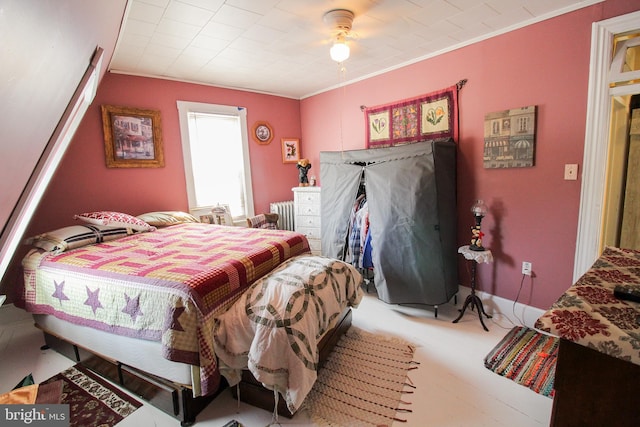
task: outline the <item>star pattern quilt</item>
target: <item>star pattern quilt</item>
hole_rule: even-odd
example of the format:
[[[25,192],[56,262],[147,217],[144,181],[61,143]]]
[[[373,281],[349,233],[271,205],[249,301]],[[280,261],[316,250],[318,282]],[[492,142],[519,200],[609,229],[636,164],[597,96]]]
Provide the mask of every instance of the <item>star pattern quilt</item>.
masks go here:
[[[104,243],[86,246],[58,254],[33,250],[23,260],[25,279],[22,304],[27,311],[39,314],[49,314],[70,322],[121,335],[162,342],[164,357],[170,360],[200,366],[201,393],[206,396],[218,388],[220,380],[211,335],[215,317],[225,312],[253,282],[268,273],[287,259],[309,252],[309,243],[304,235],[289,231],[254,229],[195,223],[188,223],[159,229],[153,232],[141,233]]]

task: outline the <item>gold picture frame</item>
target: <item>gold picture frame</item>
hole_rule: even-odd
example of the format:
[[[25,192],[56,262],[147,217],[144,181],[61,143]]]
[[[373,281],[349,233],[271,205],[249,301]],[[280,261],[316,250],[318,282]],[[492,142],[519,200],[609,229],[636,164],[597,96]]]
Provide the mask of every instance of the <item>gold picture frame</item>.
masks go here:
[[[283,163],[297,163],[300,159],[300,140],[297,138],[281,138],[282,150],[282,157]]]
[[[106,166],[110,168],[155,168],[164,167],[164,159],[160,111],[108,105],[101,105],[103,125]]]

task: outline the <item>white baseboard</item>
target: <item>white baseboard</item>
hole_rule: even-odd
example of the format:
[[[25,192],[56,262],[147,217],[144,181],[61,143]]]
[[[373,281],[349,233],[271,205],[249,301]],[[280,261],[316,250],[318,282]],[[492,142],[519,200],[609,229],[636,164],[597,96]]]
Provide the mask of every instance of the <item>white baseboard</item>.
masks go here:
[[[537,319],[545,313],[545,310],[519,303],[500,297],[481,291],[476,291],[483,304],[486,313],[493,316],[493,322],[502,323],[506,326],[510,323],[516,325],[524,325],[528,327],[533,328]],[[466,298],[470,293],[470,288],[465,286],[459,286],[458,300],[458,304],[463,304]]]

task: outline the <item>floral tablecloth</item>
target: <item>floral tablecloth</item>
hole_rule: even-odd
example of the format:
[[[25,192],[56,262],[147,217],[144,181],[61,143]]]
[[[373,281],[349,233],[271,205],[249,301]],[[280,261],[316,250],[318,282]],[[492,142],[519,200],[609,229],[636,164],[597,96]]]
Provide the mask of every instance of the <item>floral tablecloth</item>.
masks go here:
[[[640,303],[620,300],[613,295],[615,285],[634,286],[640,288],[640,251],[610,247],[606,247],[601,256],[587,272],[557,300],[547,312],[536,321],[536,328],[608,355],[640,365]]]

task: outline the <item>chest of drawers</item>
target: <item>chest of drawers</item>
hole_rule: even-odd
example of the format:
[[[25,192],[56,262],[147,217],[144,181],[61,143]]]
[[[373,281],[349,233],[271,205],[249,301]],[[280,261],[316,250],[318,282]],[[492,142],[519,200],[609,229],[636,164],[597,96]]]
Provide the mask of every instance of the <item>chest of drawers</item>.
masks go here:
[[[310,244],[311,252],[315,255],[321,255],[321,238],[320,234],[321,226],[321,187],[295,187],[292,189],[294,193],[294,199],[295,231],[304,234],[307,238]]]

